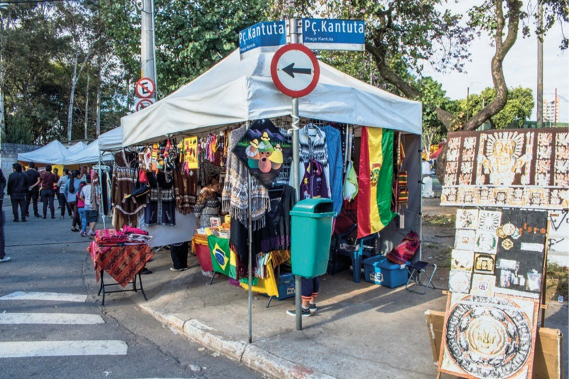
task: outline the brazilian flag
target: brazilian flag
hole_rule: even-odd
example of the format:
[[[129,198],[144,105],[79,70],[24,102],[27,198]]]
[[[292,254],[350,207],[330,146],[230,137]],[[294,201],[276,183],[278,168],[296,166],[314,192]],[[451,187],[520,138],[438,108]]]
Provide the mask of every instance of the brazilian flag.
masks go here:
[[[236,279],[237,278],[235,253],[230,252],[229,239],[217,237],[211,234],[208,238],[208,244],[211,255],[213,269],[214,271]]]

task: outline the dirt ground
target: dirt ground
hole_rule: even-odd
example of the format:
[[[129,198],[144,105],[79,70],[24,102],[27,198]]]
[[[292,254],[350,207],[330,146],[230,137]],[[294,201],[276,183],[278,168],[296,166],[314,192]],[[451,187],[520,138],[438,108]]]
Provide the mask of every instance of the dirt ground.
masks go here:
[[[448,275],[450,268],[450,259],[452,248],[454,244],[456,207],[444,207],[440,206],[440,198],[434,198],[432,199],[423,199],[423,252],[422,256],[423,260],[437,265],[437,270],[435,278],[435,284],[437,288],[443,289],[447,289]],[[566,305],[569,297],[568,282],[568,268],[564,268],[554,264],[549,264],[547,269],[546,294],[546,299],[547,303],[554,302],[558,302],[559,296],[562,296]]]

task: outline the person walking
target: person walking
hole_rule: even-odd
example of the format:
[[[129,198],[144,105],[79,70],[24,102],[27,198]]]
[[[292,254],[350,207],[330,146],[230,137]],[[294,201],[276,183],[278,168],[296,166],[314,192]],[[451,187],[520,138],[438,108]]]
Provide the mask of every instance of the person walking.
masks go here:
[[[80,225],[80,219],[77,206],[77,194],[81,183],[80,174],[79,170],[73,170],[71,176],[68,180],[65,186],[65,194],[67,202],[73,211],[72,224],[71,231],[75,232],[79,232],[79,228],[75,227]]]
[[[41,197],[43,205],[43,219],[47,219],[47,209],[49,204],[52,219],[55,219],[54,196],[54,186],[57,181],[55,174],[52,173],[52,165],[46,165],[46,169],[41,178]]]
[[[6,255],[5,250],[5,238],[4,231],[5,215],[3,209],[3,201],[6,185],[6,179],[1,168],[0,169],[0,263],[8,262],[12,259]]]
[[[13,210],[14,222],[19,222],[18,207],[20,208],[22,222],[26,222],[26,212],[25,208],[26,204],[26,197],[29,186],[27,176],[22,171],[22,166],[18,163],[13,163],[13,172],[9,176],[7,186],[7,192],[11,199],[12,209]]]
[[[86,182],[82,181],[81,180],[79,187],[78,195],[76,204],[80,218],[81,224],[81,236],[83,237],[87,236],[87,222],[85,210],[85,202],[81,195],[81,192],[83,188],[86,184]]]
[[[87,183],[81,190],[79,197],[84,201],[85,205],[85,215],[87,223],[89,227],[89,232],[86,234],[90,237],[95,237],[95,230],[98,219],[98,209],[99,195],[97,186],[92,184],[91,178],[87,174],[86,179]],[[94,175],[95,180],[97,180],[96,173]]]
[[[29,188],[26,194],[25,213],[28,218],[29,216],[29,207],[31,202],[33,201],[33,209],[35,218],[40,218],[38,207],[39,190],[41,182],[40,174],[38,172],[34,162],[30,162],[28,168],[24,173],[27,178]]]
[[[64,219],[66,208],[70,217],[71,217],[72,213],[67,203],[65,195],[65,186],[69,178],[69,169],[65,168],[63,169],[64,174],[59,179],[57,183],[57,196],[59,205],[61,210],[61,214],[60,218]]]

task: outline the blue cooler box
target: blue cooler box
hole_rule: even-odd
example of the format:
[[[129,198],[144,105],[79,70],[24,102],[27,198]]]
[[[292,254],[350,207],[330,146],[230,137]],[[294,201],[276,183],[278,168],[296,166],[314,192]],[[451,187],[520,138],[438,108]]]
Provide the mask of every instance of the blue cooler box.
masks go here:
[[[364,279],[368,282],[388,287],[393,288],[406,284],[408,277],[408,272],[405,265],[401,265],[390,262],[385,256],[379,255],[363,260],[364,270]]]
[[[279,301],[285,299],[295,296],[295,282],[294,275],[290,272],[281,272],[280,277],[277,278],[278,297],[276,297]]]

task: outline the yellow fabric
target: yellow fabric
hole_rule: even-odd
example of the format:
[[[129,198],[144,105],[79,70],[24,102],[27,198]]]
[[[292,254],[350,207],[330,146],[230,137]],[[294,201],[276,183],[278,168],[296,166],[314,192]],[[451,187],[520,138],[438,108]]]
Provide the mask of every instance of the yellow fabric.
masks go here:
[[[252,286],[252,291],[268,295],[269,296],[278,296],[278,289],[276,280],[274,272],[272,265],[272,257],[269,257],[266,268],[268,273],[268,279],[258,279],[258,283],[256,286]],[[248,284],[240,283],[240,286],[245,289],[249,289]]]
[[[377,201],[377,184],[382,163],[383,163],[383,151],[382,147],[383,133],[383,128],[367,128],[368,136],[369,161],[371,166],[370,168],[371,172],[370,199],[370,228],[371,226],[370,235],[377,232],[385,227],[381,221]]]

